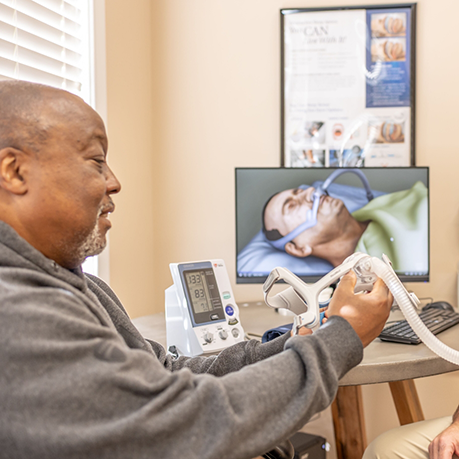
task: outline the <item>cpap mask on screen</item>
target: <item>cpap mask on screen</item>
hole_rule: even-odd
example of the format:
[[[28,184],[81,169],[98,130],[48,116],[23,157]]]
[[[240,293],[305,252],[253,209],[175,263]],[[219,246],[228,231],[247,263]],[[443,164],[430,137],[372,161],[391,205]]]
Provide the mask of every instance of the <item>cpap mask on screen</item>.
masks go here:
[[[305,222],[301,224],[296,228],[286,235],[276,240],[272,240],[266,239],[274,248],[285,251],[285,245],[294,239],[306,230],[314,227],[317,223],[317,215],[320,203],[321,196],[328,195],[327,189],[336,178],[345,173],[353,173],[361,179],[362,183],[365,188],[368,201],[372,200],[374,196],[367,179],[363,172],[357,169],[339,169],[330,174],[330,176],[319,186],[315,190],[312,196],[313,202],[312,208],[307,211]],[[310,188],[307,185],[301,185],[297,188],[304,189]]]
[[[378,277],[383,280],[393,295],[395,300],[412,329],[426,345],[430,349],[440,357],[454,364],[459,366],[459,351],[450,348],[433,335],[421,320],[417,312],[417,307],[420,303],[415,294],[408,292],[392,268],[391,262],[387,256],[383,255],[381,259],[357,252],[352,255],[314,284],[307,284],[287,269],[280,267],[273,269],[263,285],[264,299],[268,306],[278,309],[282,308],[287,309],[295,314],[292,330],[294,335],[298,334],[298,330],[303,326],[316,330],[320,325],[320,315],[319,296],[322,291],[334,283],[351,270],[355,272],[357,280],[354,292],[371,291],[374,283]],[[289,287],[273,296],[269,296],[272,286],[279,281],[284,281]]]

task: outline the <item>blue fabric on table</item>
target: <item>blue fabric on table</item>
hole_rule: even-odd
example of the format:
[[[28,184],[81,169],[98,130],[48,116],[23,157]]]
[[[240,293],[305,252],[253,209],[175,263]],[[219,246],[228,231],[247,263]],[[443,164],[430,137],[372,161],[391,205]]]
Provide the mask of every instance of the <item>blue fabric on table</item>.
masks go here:
[[[283,325],[268,330],[263,334],[262,339],[262,343],[264,343],[272,340],[292,330],[292,323],[289,324]],[[325,317],[325,313],[324,311],[320,313],[320,322],[322,325],[323,318]]]
[[[272,340],[292,330],[292,323],[284,325],[280,326],[279,326],[266,331],[263,335],[262,338],[262,342],[264,343]]]

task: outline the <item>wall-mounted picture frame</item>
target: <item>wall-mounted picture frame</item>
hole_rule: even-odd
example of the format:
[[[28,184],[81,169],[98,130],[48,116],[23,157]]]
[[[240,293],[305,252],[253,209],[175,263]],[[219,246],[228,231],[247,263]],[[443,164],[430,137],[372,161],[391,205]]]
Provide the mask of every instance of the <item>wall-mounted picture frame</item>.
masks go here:
[[[395,167],[415,165],[415,37],[416,3],[403,4],[317,8],[281,9],[281,167]]]

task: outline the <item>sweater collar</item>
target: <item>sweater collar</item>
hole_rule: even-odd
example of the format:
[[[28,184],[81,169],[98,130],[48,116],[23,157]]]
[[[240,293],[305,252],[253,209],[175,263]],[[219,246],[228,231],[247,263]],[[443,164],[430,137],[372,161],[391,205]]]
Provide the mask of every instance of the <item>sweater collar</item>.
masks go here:
[[[24,239],[10,226],[4,222],[0,220],[0,267],[10,267],[30,269],[41,271],[66,282],[70,284],[84,292],[87,288],[86,280],[81,268],[81,266],[75,269],[71,270],[65,268],[45,256],[31,245]]]

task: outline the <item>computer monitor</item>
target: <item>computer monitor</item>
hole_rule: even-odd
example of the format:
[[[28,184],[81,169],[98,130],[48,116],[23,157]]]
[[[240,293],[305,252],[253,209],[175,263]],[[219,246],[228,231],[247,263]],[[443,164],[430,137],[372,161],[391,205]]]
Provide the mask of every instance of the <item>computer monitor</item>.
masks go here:
[[[280,266],[285,267],[307,282],[315,282],[352,253],[358,250],[380,258],[384,252],[389,257],[398,276],[404,282],[429,281],[429,169],[425,167],[364,168],[237,168],[235,172],[236,180],[236,283],[263,283],[273,268]],[[314,198],[315,190],[321,190],[321,196]],[[262,213],[265,212],[265,229],[262,224]]]

